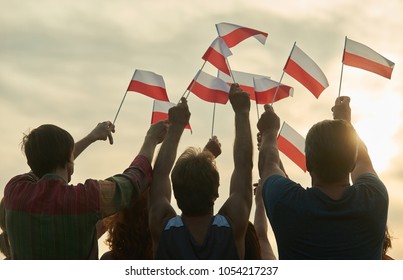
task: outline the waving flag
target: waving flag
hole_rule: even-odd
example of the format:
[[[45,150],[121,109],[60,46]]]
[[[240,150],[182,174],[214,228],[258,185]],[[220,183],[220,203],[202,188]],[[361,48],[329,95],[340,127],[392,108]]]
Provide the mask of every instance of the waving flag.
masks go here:
[[[266,104],[274,102],[293,95],[293,88],[289,86],[276,82],[266,77],[261,78],[254,78],[254,89],[256,96],[256,102],[259,104]]]
[[[230,49],[235,46],[244,40],[250,37],[255,37],[258,41],[264,45],[268,36],[268,34],[264,32],[257,30],[229,23],[219,23],[215,25],[219,35],[225,42]]]
[[[306,172],[305,144],[305,139],[297,132],[290,126],[285,122],[284,122],[282,126],[279,134],[277,140],[278,149],[290,159],[305,172]]]
[[[128,87],[127,91],[131,91],[140,93],[155,99],[163,101],[169,101],[165,87],[165,84],[162,76],[149,71],[140,70],[136,69],[134,73],[131,81]]]
[[[370,48],[362,44],[352,40],[346,38],[344,51],[343,56],[343,63],[350,66],[360,68],[364,70],[369,71],[390,79],[395,64],[381,55]]]
[[[203,56],[202,59],[208,61],[218,69],[222,71],[228,75],[231,75],[229,67],[227,63],[227,59],[226,58],[232,54],[231,52],[223,40],[219,37],[217,37],[212,43]]]
[[[295,44],[284,68],[284,71],[301,83],[304,86],[317,98],[318,98],[325,88],[329,86],[326,76],[324,74],[317,64],[298,47]]]
[[[176,106],[176,104],[174,103],[163,101],[158,100],[154,100],[152,116],[151,120],[151,124],[157,123],[157,122],[165,120],[168,120],[168,113],[170,108]],[[191,129],[190,124],[188,123],[185,128],[192,130]]]
[[[228,95],[230,88],[224,81],[216,77],[210,75],[200,70],[199,71],[196,76],[191,83],[188,88],[189,91],[193,93],[200,98],[208,102],[218,103],[222,104],[226,104],[229,98]]]
[[[232,78],[229,76],[220,71],[218,73],[218,78],[222,79],[223,80],[230,86],[234,81],[239,84],[243,91],[247,91],[250,95],[250,99],[252,100],[256,100],[255,95],[254,87],[254,83],[253,79],[256,78],[261,78],[265,77],[268,78],[268,77],[261,75],[254,74],[232,70],[231,72],[232,74]]]

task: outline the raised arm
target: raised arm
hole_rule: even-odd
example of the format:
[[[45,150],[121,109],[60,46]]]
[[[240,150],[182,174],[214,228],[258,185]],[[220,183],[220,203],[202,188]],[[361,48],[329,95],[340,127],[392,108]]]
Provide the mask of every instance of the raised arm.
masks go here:
[[[262,259],[271,260],[277,259],[274,254],[273,250],[269,241],[267,233],[268,231],[268,220],[266,214],[264,203],[262,195],[262,187],[260,179],[259,183],[255,184],[256,187],[255,192],[255,207],[254,224],[256,232],[260,246]]]
[[[109,139],[109,143],[113,145],[113,139],[112,135],[115,131],[115,126],[109,121],[105,121],[101,123],[100,123],[86,136],[82,139],[75,143],[74,154],[74,158],[77,158],[87,147],[93,143],[98,140],[104,140]]]
[[[190,114],[186,99],[182,98],[179,104],[169,110],[169,124],[167,134],[159,152],[154,166],[153,181],[150,191],[149,212],[149,219],[150,229],[154,246],[154,253],[157,249],[157,246],[165,223],[167,219],[176,215],[175,211],[170,203],[171,197],[171,183],[169,175],[175,161],[177,152],[178,144],[185,127],[189,120]]]
[[[358,177],[365,173],[371,173],[375,175],[377,174],[373,167],[372,162],[368,153],[367,147],[357,134],[358,139],[357,156],[356,164],[354,168],[351,173],[351,177],[354,184]],[[332,107],[333,117],[335,119],[342,119],[347,121],[351,124],[351,117],[350,98],[346,96],[341,96],[336,99],[334,107]]]
[[[252,179],[253,157],[253,148],[249,116],[250,106],[250,101],[249,94],[242,91],[238,84],[232,84],[229,94],[229,98],[235,114],[235,138],[233,151],[234,165],[234,169],[231,177],[229,198],[226,201],[219,212],[229,218],[234,232],[234,236],[238,251],[239,256],[243,259],[244,253],[244,242],[245,234],[248,224],[252,201]]]
[[[258,129],[261,134],[261,143],[259,149],[259,163],[258,161],[259,174],[263,184],[269,176],[277,174],[286,177],[285,173],[282,169],[282,165],[280,160],[278,148],[277,143],[277,137],[278,131],[280,127],[280,119],[275,113],[272,107],[266,104],[265,107],[265,111],[260,118],[257,125]]]

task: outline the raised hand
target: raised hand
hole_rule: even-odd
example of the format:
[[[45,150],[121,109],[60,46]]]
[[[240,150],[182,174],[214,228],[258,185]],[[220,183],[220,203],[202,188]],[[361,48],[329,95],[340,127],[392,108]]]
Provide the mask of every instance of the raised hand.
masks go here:
[[[331,109],[333,113],[333,117],[335,120],[338,119],[347,120],[345,121],[351,122],[351,109],[349,103],[350,105],[350,97],[346,96],[341,96],[336,99],[335,104]]]
[[[249,113],[250,109],[250,100],[249,93],[245,92],[241,89],[237,83],[235,83],[231,85],[231,86],[229,94],[229,99],[235,113],[239,113],[244,112]]]
[[[222,151],[221,150],[221,144],[218,140],[217,136],[213,136],[207,143],[204,148],[204,149],[202,150],[211,152],[214,156],[216,158],[220,155]]]

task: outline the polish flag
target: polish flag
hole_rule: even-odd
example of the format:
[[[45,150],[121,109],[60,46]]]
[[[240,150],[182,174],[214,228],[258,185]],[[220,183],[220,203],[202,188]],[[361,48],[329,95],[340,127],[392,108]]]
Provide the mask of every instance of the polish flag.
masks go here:
[[[219,35],[225,42],[229,48],[236,46],[237,44],[250,37],[255,37],[258,41],[264,45],[268,36],[268,34],[264,32],[257,30],[229,23],[219,23],[215,25]]]
[[[229,67],[227,61],[227,57],[233,54],[231,52],[223,40],[219,37],[217,37],[212,43],[205,53],[202,57],[202,59],[208,61],[218,69],[222,71],[228,75],[231,75]]]
[[[329,86],[326,76],[324,74],[317,64],[298,47],[295,45],[290,55],[284,68],[284,71],[301,83],[304,86],[317,98],[318,98],[325,88]]]
[[[278,149],[290,159],[305,172],[307,171],[306,167],[305,148],[305,139],[297,132],[290,126],[285,122],[284,122],[277,138]]]
[[[170,108],[176,106],[176,104],[174,103],[168,102],[166,101],[154,100],[152,116],[151,121],[151,125],[160,121],[168,120],[168,113]],[[192,130],[191,129],[190,124],[188,123],[185,128]]]
[[[218,73],[218,78],[219,78],[225,81],[230,87],[233,82],[238,83],[242,90],[248,92],[250,95],[250,99],[252,100],[256,100],[255,95],[254,87],[254,83],[253,79],[256,78],[262,78],[264,77],[269,78],[269,77],[261,75],[254,74],[232,70],[231,72],[232,74],[232,78],[229,76],[220,71]]]
[[[149,71],[140,70],[136,69],[131,80],[129,85],[127,91],[131,91],[140,93],[155,99],[163,101],[169,101],[165,87],[165,84],[162,76]]]
[[[230,86],[222,80],[218,78],[208,74],[200,70],[199,71],[187,89],[192,92],[200,98],[208,102],[218,103],[222,104],[226,104],[229,98],[228,95],[230,88]]]
[[[274,102],[293,95],[293,88],[287,85],[281,84],[266,77],[261,78],[254,78],[254,89],[256,96],[256,104],[266,104]]]
[[[390,79],[395,64],[391,61],[387,59],[370,48],[362,44],[346,38],[344,51],[343,58],[343,63],[350,66],[360,68],[377,74]]]

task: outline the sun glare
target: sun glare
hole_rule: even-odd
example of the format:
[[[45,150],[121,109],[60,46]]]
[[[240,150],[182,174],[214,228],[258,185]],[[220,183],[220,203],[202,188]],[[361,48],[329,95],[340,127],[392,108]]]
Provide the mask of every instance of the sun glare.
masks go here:
[[[380,173],[387,170],[392,158],[397,154],[399,146],[394,138],[401,124],[402,102],[401,98],[398,94],[392,93],[385,94],[376,97],[372,96],[368,93],[355,93],[352,99],[353,123],[357,131],[361,138],[367,146],[372,162],[376,171]]]

